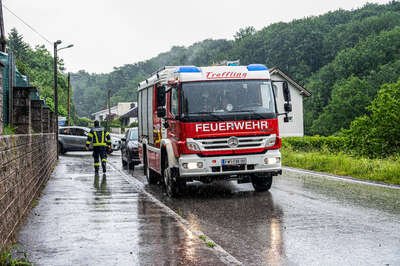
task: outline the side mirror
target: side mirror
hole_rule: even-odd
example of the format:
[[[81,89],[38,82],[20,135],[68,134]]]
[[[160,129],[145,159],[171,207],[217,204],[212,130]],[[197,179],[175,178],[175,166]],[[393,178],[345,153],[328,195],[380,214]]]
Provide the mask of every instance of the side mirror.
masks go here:
[[[285,102],[284,107],[285,112],[291,112],[292,110],[292,104],[290,103],[286,103]]]
[[[164,85],[160,86],[158,86],[157,89],[157,107],[160,107],[165,106],[166,102],[166,89]]]
[[[125,142],[126,140],[126,138],[121,138],[121,141]]]
[[[282,85],[283,89],[283,93],[284,99],[285,102],[289,102],[291,101],[291,97],[289,87],[287,81],[284,81]]]
[[[158,106],[157,109],[157,117],[162,118],[164,118],[166,115],[166,110],[164,106]]]

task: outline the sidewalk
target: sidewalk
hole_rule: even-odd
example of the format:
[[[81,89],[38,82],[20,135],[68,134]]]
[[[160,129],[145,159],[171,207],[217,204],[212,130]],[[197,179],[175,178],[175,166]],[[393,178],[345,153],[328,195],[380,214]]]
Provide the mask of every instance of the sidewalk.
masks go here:
[[[71,153],[61,157],[57,167],[43,192],[38,204],[31,212],[26,223],[22,226],[18,239],[22,251],[26,252],[29,260],[36,265],[189,265],[223,265],[216,251],[208,247],[196,237],[187,233],[178,221],[163,209],[154,203],[144,194],[138,191],[121,176],[119,172],[109,168],[107,174],[94,178],[92,156],[88,153]]]

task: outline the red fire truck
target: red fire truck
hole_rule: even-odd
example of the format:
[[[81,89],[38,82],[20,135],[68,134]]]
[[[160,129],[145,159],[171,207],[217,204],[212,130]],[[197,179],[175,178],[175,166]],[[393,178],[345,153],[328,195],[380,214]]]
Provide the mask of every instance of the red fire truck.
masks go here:
[[[271,187],[272,177],[281,173],[281,139],[279,135],[277,105],[275,99],[278,86],[282,87],[285,104],[285,122],[288,122],[288,114],[291,110],[290,95],[287,82],[271,81],[268,68],[259,64],[253,64],[246,66],[213,66],[207,67],[185,66],[166,66],[138,85],[139,154],[149,183],[154,184],[161,180],[165,185],[167,194],[172,197],[176,197],[188,182],[196,180],[203,182],[210,182],[223,179],[236,180],[240,183],[252,182],[255,191],[267,191]]]

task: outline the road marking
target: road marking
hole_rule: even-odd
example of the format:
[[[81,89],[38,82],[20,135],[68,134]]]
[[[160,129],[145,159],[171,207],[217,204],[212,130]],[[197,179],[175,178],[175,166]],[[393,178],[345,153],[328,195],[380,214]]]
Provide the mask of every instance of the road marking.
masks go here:
[[[325,173],[316,172],[314,171],[295,168],[287,167],[282,167],[282,169],[291,172],[303,174],[307,174],[325,178],[331,178],[329,179],[339,180],[352,183],[355,183],[367,185],[394,189],[400,189],[400,186],[395,185],[383,184],[370,181],[359,180],[352,177],[346,176],[341,176]]]
[[[219,245],[209,237],[200,230],[192,230],[189,222],[185,219],[179,215],[169,207],[156,198],[154,195],[145,190],[145,185],[134,177],[129,176],[124,172],[116,167],[112,162],[107,163],[115,170],[121,174],[127,182],[133,185],[136,189],[144,194],[154,203],[163,209],[168,214],[175,218],[181,225],[188,235],[194,235],[197,239],[197,241],[201,241],[200,235],[204,240],[204,242],[212,241],[216,245],[212,249],[218,258],[224,263],[228,265],[242,265],[242,263],[232,255],[225,250]]]

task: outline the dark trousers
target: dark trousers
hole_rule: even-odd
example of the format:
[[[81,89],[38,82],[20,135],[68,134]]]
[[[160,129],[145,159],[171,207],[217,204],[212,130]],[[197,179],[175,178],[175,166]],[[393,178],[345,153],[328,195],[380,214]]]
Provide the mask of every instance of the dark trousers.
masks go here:
[[[99,170],[100,162],[100,158],[101,160],[101,165],[104,172],[105,172],[106,167],[107,157],[106,147],[93,147],[93,151],[94,165],[95,170],[97,171]]]

